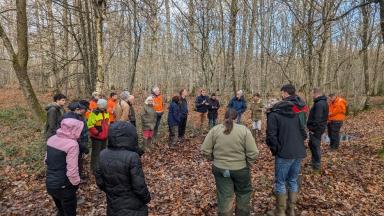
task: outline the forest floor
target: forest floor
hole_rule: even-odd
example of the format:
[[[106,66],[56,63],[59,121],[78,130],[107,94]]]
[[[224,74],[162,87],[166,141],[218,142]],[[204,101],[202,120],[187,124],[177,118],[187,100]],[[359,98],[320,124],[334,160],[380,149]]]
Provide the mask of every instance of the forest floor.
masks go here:
[[[302,175],[302,187],[298,205],[300,215],[365,215],[384,216],[384,110],[377,108],[348,117],[342,129],[343,133],[353,136],[352,140],[342,143],[339,152],[329,152],[327,144],[323,143],[322,148],[322,174],[314,174],[304,165]],[[52,199],[46,194],[43,161],[45,145],[42,136],[41,130],[31,119],[29,109],[26,105],[20,91],[16,89],[1,89],[0,102],[0,215],[54,215],[55,211]],[[216,215],[215,186],[210,163],[200,156],[199,150],[204,138],[195,128],[193,123],[198,117],[192,111],[188,128],[188,140],[176,149],[168,149],[167,144],[167,130],[163,124],[162,135],[154,150],[143,155],[142,160],[146,180],[153,199],[149,205],[151,215]],[[273,158],[265,144],[264,136],[256,141],[261,153],[255,165],[252,169],[252,183],[254,190],[252,197],[252,215],[262,215],[273,206],[274,200],[272,193],[274,170]],[[78,215],[106,215],[106,202],[105,195],[97,189],[93,176],[89,175],[88,181],[80,186],[78,194],[85,197],[85,202],[78,207]],[[49,94],[38,94],[39,99],[45,104],[50,100]],[[303,164],[308,163],[310,158],[309,151]]]

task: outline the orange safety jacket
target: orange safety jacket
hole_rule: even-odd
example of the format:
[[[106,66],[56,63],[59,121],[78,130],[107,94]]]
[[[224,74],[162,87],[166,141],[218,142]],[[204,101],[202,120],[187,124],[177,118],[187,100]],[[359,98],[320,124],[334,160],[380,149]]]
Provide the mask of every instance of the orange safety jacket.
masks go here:
[[[107,102],[107,112],[109,112],[109,119],[112,124],[115,120],[116,119],[115,114],[116,100],[112,99],[114,98],[109,98]]]
[[[86,119],[88,119],[92,111],[96,109],[97,107],[97,100],[91,99],[89,103],[89,105],[88,110],[85,114]]]
[[[163,113],[164,111],[163,97],[160,95],[156,96],[153,96],[153,104],[154,102],[153,109],[158,113]]]
[[[329,103],[329,110],[328,121],[343,121],[345,120],[345,116],[347,109],[347,104],[346,100],[340,97],[336,97],[336,99],[332,102]]]

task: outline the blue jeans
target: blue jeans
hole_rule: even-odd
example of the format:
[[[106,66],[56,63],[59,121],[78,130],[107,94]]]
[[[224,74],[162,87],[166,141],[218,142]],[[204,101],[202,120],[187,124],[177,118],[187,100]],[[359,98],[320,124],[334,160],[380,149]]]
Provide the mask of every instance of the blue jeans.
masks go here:
[[[286,159],[276,156],[275,161],[275,192],[277,195],[280,194],[287,194],[286,185],[288,185],[288,188],[289,192],[298,192],[299,188],[298,181],[298,177],[301,171],[301,163],[302,159]]]

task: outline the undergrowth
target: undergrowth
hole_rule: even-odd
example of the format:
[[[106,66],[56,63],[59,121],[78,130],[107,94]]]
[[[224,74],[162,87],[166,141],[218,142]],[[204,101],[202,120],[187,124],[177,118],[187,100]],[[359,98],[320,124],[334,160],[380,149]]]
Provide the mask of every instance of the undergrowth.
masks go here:
[[[0,120],[1,124],[0,133],[0,166],[7,166],[16,167],[22,165],[26,165],[28,172],[39,172],[44,168],[43,163],[45,148],[45,143],[42,135],[40,126],[28,115],[28,110],[20,107],[14,107],[16,108],[0,109]]]

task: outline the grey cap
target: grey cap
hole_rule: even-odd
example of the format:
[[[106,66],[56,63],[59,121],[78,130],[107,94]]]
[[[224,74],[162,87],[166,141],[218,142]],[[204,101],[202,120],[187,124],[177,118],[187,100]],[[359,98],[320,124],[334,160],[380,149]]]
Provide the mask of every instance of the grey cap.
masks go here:
[[[130,94],[129,91],[124,91],[120,93],[120,99],[125,101],[129,101],[128,100]]]
[[[97,104],[98,108],[103,109],[107,108],[107,101],[104,99],[99,99],[97,102]]]

